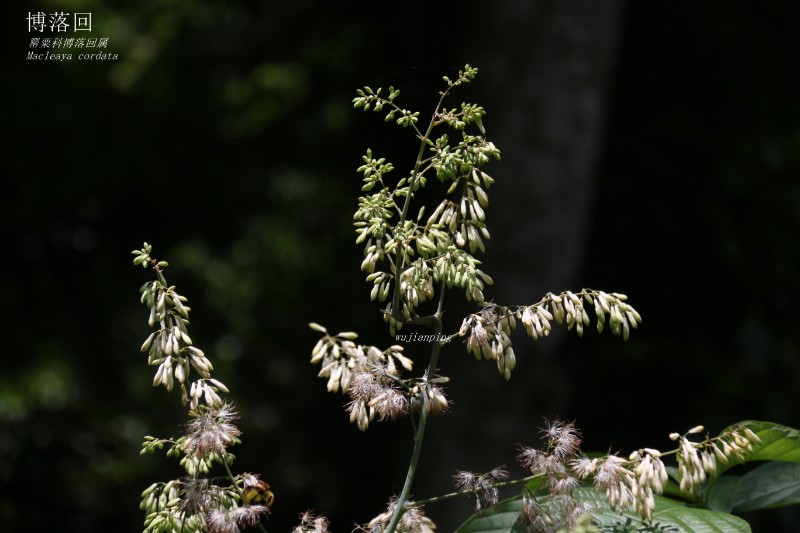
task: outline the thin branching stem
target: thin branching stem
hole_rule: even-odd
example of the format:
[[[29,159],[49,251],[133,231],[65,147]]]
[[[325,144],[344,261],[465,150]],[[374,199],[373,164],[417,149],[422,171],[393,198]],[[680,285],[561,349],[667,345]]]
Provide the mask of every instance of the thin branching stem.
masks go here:
[[[476,493],[470,489],[465,491],[458,491],[437,496],[422,500],[417,500],[406,505],[409,507],[421,507],[429,504],[447,500],[460,496],[469,495],[473,495]],[[492,488],[499,488],[516,485],[528,482],[535,479],[544,477],[544,474],[538,474],[522,478],[500,482],[491,485]]]
[[[386,533],[393,533],[406,509],[405,504],[409,496],[415,475],[423,442],[429,412],[429,400],[427,388],[423,387],[422,392],[423,403],[414,440],[414,446],[405,482],[389,523]],[[434,329],[437,337],[442,334],[442,323],[441,319],[443,311],[445,288],[443,283],[440,289],[440,297],[436,313],[431,317],[435,319]],[[426,373],[429,378],[435,374],[437,367],[439,354],[444,343],[439,341],[433,343],[430,361]]]
[[[403,228],[405,224],[417,181],[420,175],[420,169],[423,163],[423,157],[431,134],[436,124],[436,117],[446,97],[452,88],[452,86],[442,92],[439,100],[433,112],[432,117],[425,134],[420,137],[420,146],[411,178],[408,184],[408,190],[400,217],[396,228]],[[401,256],[404,252],[403,247],[398,246],[395,257],[396,276],[395,281],[392,304],[392,318],[399,322],[406,322],[402,316],[399,309],[400,291],[400,274],[404,264],[401,260]],[[432,327],[436,325],[429,323],[423,322],[418,324]]]

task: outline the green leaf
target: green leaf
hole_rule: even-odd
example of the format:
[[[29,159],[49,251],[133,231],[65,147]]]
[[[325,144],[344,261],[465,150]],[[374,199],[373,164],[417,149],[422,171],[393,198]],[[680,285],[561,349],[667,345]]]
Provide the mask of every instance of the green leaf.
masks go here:
[[[732,511],[738,513],[800,504],[800,464],[792,463],[770,462],[759,467],[741,476],[725,476],[717,481],[710,489],[708,499],[709,506],[715,509]]]
[[[759,509],[767,509],[800,503],[800,443],[800,431],[780,424],[750,420],[746,420],[727,428],[724,432],[737,428],[747,428],[758,436],[761,442],[753,445],[753,451],[745,456],[744,462],[761,461],[775,461],[761,466],[741,476],[724,475],[720,477],[710,485],[706,496],[709,507],[716,510],[730,512],[753,511]],[[726,465],[718,463],[720,474],[740,463],[733,460]]]
[[[629,511],[619,513],[610,508],[603,492],[593,489],[588,488],[576,490],[580,499],[591,504],[597,510],[592,513],[602,531],[654,531],[696,533],[716,532],[725,533],[751,532],[749,524],[741,518],[726,513],[691,507],[681,502],[659,496],[655,496],[656,506],[652,524],[648,525],[642,521],[638,515]]]
[[[753,445],[753,451],[745,457],[745,462],[762,461],[772,461],[741,476],[726,475],[720,477],[710,485],[707,494],[707,502],[709,507],[716,510],[730,512],[740,512],[780,507],[800,503],[800,431],[783,425],[760,421],[744,421],[729,427],[747,428],[756,434],[761,442]],[[733,459],[728,465],[717,464],[721,473],[738,464]]]
[[[707,496],[707,504],[709,508],[716,511],[729,512],[733,511],[735,497],[739,489],[740,476],[727,475],[717,479],[713,484],[710,489]]]
[[[521,531],[525,531],[524,526],[520,529],[519,525],[515,530],[523,505],[522,495],[517,497],[506,500],[493,507],[484,510],[474,515],[458,528],[455,533],[504,533]]]
[[[680,502],[662,497],[656,497],[656,507],[652,524],[645,524],[638,515],[629,511],[620,513],[611,509],[603,491],[587,487],[578,489],[573,493],[576,499],[592,506],[593,510],[592,514],[596,524],[601,527],[601,531],[625,532],[630,531],[654,531],[696,533],[747,533],[751,531],[747,522],[735,516],[726,513],[690,507]],[[523,504],[521,495],[502,502],[497,506],[477,513],[456,530],[456,533],[519,533],[527,530],[520,519]],[[538,502],[546,505],[547,498],[539,497]]]
[[[800,464],[789,464],[772,462],[761,466],[754,470],[742,476],[739,490],[734,501],[734,512],[740,512],[781,507],[800,503]]]
[[[800,462],[800,431],[775,423],[749,420],[735,425],[748,428],[760,438],[761,444],[753,444],[753,452],[746,457],[746,462],[767,460],[791,462]]]

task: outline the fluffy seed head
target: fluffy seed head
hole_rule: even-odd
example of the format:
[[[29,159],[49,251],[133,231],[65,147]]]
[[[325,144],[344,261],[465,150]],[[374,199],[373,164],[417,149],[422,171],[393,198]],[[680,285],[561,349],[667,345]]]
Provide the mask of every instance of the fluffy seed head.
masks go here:
[[[238,416],[232,405],[226,403],[221,406],[194,412],[194,418],[186,426],[187,436],[184,446],[185,453],[197,459],[203,459],[212,454],[223,455],[229,445],[234,444],[241,433],[237,427],[232,423]]]

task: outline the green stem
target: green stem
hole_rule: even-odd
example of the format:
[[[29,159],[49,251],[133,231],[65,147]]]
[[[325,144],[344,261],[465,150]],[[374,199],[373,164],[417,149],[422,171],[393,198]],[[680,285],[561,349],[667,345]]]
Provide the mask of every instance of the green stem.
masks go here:
[[[415,476],[424,437],[429,412],[429,401],[427,388],[423,386],[422,391],[423,403],[414,440],[414,446],[404,485],[385,533],[394,533],[399,521],[406,510],[405,505],[410,493],[411,488]],[[435,374],[439,355],[444,342],[438,341],[433,344],[430,361],[426,373],[429,378]],[[434,316],[435,320],[434,331],[439,336],[442,331],[442,318],[445,289],[443,284],[440,289],[440,297],[437,310]]]
[[[232,473],[227,463],[223,457],[221,461],[223,465],[229,479],[235,488],[241,499],[244,501],[243,492],[236,482],[235,478]],[[257,522],[257,526],[262,533],[268,533],[268,532],[261,522]]]
[[[470,495],[474,494],[474,491],[459,491],[433,497],[427,499],[415,501],[409,506],[412,507],[422,507],[422,506],[443,501],[464,495]],[[539,475],[534,475],[523,478],[501,482],[491,485],[495,488],[499,488],[521,484],[543,476],[543,474],[537,474]]]
[[[452,88],[452,86],[443,91],[431,117],[431,120],[424,135],[420,136],[420,145],[413,172],[412,179],[408,182],[409,187],[402,210],[397,224],[395,227],[399,229],[403,227],[407,218],[412,196],[414,195],[414,189],[419,177],[419,173],[426,147],[429,142],[429,138],[434,128],[437,124],[436,119],[438,113],[446,97]],[[397,246],[397,250],[395,256],[395,280],[392,304],[392,318],[398,322],[406,322],[399,309],[400,291],[400,277],[404,264],[401,260],[401,255],[404,251],[402,246]]]

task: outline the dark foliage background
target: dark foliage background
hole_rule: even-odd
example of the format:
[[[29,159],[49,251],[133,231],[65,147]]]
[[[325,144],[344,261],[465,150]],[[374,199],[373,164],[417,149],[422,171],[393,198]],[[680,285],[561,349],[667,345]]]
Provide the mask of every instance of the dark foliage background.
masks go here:
[[[0,518],[8,531],[134,531],[141,526],[138,494],[151,482],[180,476],[180,467],[163,457],[138,455],[142,435],[178,435],[184,416],[178,397],[150,387],[152,373],[137,350],[148,330],[136,289],[151,275],[130,265],[129,251],[148,239],[172,266],[166,274],[192,302],[194,341],[208,352],[243,415],[236,470],[260,472],[277,492],[270,530],[285,532],[308,506],[328,515],[339,532],[378,513],[391,493],[400,489],[411,444],[406,424],[378,425],[361,435],[342,413],[343,397],[327,395],[307,359],[316,337],[305,325],[313,319],[335,330],[358,330],[367,343],[390,343],[363,281],[350,220],[361,184],[354,172],[367,145],[390,155],[399,169],[410,164],[414,145],[377,118],[350,110],[356,86],[393,84],[402,90],[406,107],[429,109],[440,78],[469,61],[482,69],[476,85],[459,95],[487,106],[487,129],[505,155],[491,170],[497,181],[489,218],[496,222],[485,265],[499,284],[493,296],[507,304],[531,302],[545,291],[586,286],[628,293],[645,321],[627,344],[610,337],[556,335],[532,347],[519,335],[520,365],[507,385],[490,364],[472,361],[455,345],[445,352],[441,370],[452,377],[453,416],[434,420],[415,494],[422,498],[449,491],[452,471],[513,463],[516,442],[534,443],[543,415],[577,419],[589,450],[667,447],[666,434],[704,423],[713,433],[738,420],[756,417],[800,427],[797,300],[800,296],[800,82],[800,9],[795,2],[730,3],[506,1],[495,5],[470,1],[452,5],[413,1],[390,6],[360,3],[177,1],[43,1],[5,5],[3,106],[2,233],[6,259],[0,294],[4,323],[0,399]],[[95,37],[108,37],[117,62],[27,62],[26,15],[38,11],[92,11]],[[799,515],[787,510],[751,516],[756,531],[791,531]],[[468,502],[429,510],[444,531],[453,530],[473,506]],[[452,297],[448,312],[450,330],[467,307]],[[426,346],[409,345],[409,354],[424,365]]]

